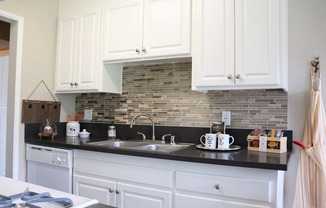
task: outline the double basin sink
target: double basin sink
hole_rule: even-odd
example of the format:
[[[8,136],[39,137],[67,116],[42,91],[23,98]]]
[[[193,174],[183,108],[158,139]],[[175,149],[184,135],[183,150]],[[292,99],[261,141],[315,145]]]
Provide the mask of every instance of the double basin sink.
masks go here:
[[[104,140],[106,141],[91,142],[86,144],[91,145],[93,145],[99,147],[113,149],[111,148],[118,149],[125,149],[132,150],[145,151],[158,152],[165,153],[169,153],[184,149],[194,144],[185,143],[175,144],[168,144],[160,143],[153,141],[145,141],[147,142],[139,141],[132,141],[112,140]]]

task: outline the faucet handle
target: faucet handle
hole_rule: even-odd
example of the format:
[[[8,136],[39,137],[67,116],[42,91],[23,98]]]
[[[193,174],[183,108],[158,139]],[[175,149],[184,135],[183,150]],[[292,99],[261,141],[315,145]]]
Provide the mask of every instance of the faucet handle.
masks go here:
[[[175,140],[175,136],[171,136],[171,140],[170,144],[173,145],[177,144],[176,143]]]
[[[140,132],[138,132],[136,133],[142,135],[142,141],[145,141],[146,139],[146,135]]]
[[[163,144],[165,144],[165,137],[167,136],[171,136],[171,134],[165,134],[161,137],[162,143]]]

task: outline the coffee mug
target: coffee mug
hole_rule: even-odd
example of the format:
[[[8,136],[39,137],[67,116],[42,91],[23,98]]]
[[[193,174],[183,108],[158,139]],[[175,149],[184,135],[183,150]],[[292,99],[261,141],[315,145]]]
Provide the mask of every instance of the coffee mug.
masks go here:
[[[232,143],[233,145],[234,139],[234,138],[228,134],[218,134],[218,149],[227,149],[229,148]],[[231,137],[232,141],[230,143],[230,139]]]
[[[216,148],[217,137],[216,134],[206,133],[206,134],[201,136],[200,138],[200,142],[205,146],[205,148],[213,149],[217,149]],[[205,140],[203,143],[202,139],[205,138]]]

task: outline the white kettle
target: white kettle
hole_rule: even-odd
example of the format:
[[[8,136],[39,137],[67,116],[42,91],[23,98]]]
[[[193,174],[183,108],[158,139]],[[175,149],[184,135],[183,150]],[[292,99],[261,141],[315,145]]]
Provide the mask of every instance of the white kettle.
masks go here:
[[[75,137],[76,136],[77,138],[80,132],[80,126],[79,122],[75,121],[69,121],[66,126],[66,136],[71,136]]]

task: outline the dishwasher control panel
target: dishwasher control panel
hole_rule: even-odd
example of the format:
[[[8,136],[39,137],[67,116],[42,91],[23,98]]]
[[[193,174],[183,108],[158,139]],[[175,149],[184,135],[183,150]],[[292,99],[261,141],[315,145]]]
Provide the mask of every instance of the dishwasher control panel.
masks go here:
[[[58,154],[54,153],[53,155],[52,153],[52,162],[55,166],[56,165],[64,167],[68,167],[68,156],[66,155]]]

